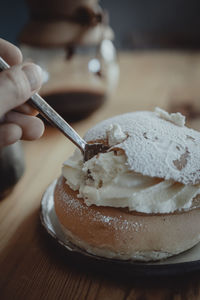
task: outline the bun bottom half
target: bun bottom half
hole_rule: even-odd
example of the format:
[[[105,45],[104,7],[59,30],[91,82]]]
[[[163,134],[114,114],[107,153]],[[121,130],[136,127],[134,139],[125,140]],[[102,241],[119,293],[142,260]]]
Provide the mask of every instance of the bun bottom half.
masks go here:
[[[55,211],[62,229],[68,239],[75,245],[92,254],[108,258],[125,260],[148,261],[163,259],[182,252],[192,247],[200,241],[200,208],[193,209],[185,212],[177,212],[169,214],[150,214],[140,213],[133,211],[128,211],[128,209],[98,206],[93,205],[89,207],[85,204],[83,199],[76,197],[78,193],[74,191],[66,184],[66,180],[61,175],[56,185],[54,195],[54,199]]]

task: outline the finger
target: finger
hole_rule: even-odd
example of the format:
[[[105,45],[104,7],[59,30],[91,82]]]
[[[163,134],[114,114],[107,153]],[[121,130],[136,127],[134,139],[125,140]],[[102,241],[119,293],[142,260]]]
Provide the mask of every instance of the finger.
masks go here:
[[[7,113],[5,117],[5,122],[12,123],[14,123],[21,127],[22,131],[22,139],[29,140],[33,140],[37,139],[41,137],[44,131],[44,125],[42,121],[39,118],[22,114],[21,113],[10,111],[12,112]]]
[[[20,139],[21,139],[22,135],[22,131],[21,127],[15,124],[4,124],[0,125],[0,148],[14,143]]]
[[[19,106],[32,96],[34,93],[38,91],[41,86],[42,82],[42,72],[40,67],[34,64],[30,63],[26,63],[22,65],[14,66],[11,68],[0,73],[0,116],[1,116],[10,110]]]
[[[36,116],[38,113],[39,112],[30,105],[26,103],[24,104],[23,104],[14,109],[14,111],[29,115]]]
[[[22,54],[19,48],[12,44],[7,41],[0,39],[0,56],[2,56],[5,61],[10,65],[21,64],[22,62]]]

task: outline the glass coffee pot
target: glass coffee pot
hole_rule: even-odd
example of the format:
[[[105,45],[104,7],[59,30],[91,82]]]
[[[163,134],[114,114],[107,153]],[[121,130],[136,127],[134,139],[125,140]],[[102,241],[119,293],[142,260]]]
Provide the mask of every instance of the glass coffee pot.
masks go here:
[[[45,82],[40,92],[44,98],[66,121],[71,122],[85,118],[101,106],[109,95],[114,89],[118,81],[119,71],[115,49],[112,42],[113,32],[108,25],[108,20],[107,15],[99,6],[97,1],[64,1],[60,0],[56,1],[44,1],[42,7],[37,4],[38,0],[34,1],[29,0],[28,2],[31,12],[31,19],[22,32],[20,37],[21,47],[24,57],[32,60],[40,65],[44,71],[44,78]]]

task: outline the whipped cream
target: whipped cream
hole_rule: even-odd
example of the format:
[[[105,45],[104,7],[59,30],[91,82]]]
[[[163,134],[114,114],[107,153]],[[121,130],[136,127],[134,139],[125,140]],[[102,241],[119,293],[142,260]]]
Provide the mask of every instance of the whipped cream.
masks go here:
[[[111,147],[111,151],[106,153],[101,153],[84,163],[82,153],[77,149],[74,153],[74,155],[64,162],[62,173],[71,189],[78,192],[78,197],[83,198],[86,205],[106,206],[127,208],[131,211],[135,211],[147,213],[167,213],[190,208],[195,196],[200,193],[200,185],[186,185],[170,180],[164,180],[160,178],[145,176],[135,172],[130,169],[127,163],[127,158],[124,152],[113,150],[113,152]],[[113,123],[107,131],[107,138],[110,146],[116,145],[122,142],[127,136],[121,129],[119,125]]]

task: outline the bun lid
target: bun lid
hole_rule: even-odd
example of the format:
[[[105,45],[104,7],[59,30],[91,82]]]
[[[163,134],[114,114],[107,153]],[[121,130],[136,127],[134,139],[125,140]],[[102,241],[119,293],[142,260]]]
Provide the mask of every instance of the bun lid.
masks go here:
[[[99,123],[88,131],[85,136],[86,141],[94,141],[100,139],[107,139],[109,129],[111,125],[118,124],[126,135],[128,137],[116,146],[124,151],[127,157],[127,163],[130,169],[130,170],[152,177],[158,177],[167,180],[171,179],[184,184],[200,184],[200,132],[194,130],[184,126],[184,118],[180,113],[174,114],[170,114],[158,108],[155,112],[145,111],[141,111],[123,114],[103,121]]]

